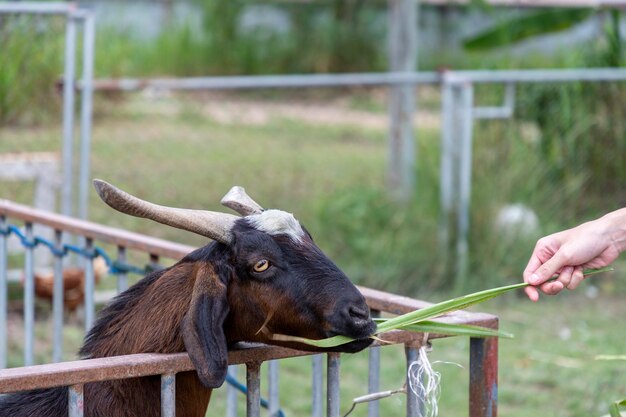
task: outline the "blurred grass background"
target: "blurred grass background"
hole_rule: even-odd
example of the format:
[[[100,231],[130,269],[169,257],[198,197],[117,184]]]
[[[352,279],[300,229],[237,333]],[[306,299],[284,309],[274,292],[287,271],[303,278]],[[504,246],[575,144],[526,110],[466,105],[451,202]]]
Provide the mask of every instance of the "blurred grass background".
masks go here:
[[[142,197],[167,205],[218,210],[220,197],[234,184],[243,185],[262,205],[292,211],[307,226],[322,249],[358,284],[435,302],[461,294],[451,291],[453,274],[438,248],[440,102],[437,88],[418,88],[416,196],[400,207],[386,195],[385,184],[387,125],[385,89],[256,91],[243,93],[177,94],[148,91],[136,94],[100,94],[96,96],[92,150],[92,173]],[[469,275],[465,292],[518,282],[536,239],[626,205],[625,91],[623,83],[518,85],[515,116],[510,120],[477,122],[474,133]],[[355,9],[340,1],[330,4],[283,5],[295,23],[291,33],[237,31],[236,21],[245,2],[216,1],[200,3],[204,10],[202,32],[178,23],[151,40],[139,39],[133,33],[100,26],[97,37],[96,70],[98,77],[375,71],[386,70],[385,27],[374,23],[383,6],[370,3]],[[604,414],[610,402],[626,396],[623,364],[593,361],[595,354],[624,354],[624,335],[618,319],[625,317],[626,274],[622,260],[613,273],[585,282],[579,291],[533,304],[518,295],[477,307],[501,316],[502,329],[516,333],[516,340],[500,342],[500,414],[510,416],[547,415],[580,416]],[[26,18],[0,24],[0,152],[59,151],[61,142],[60,97],[54,84],[62,72],[63,25],[61,21]],[[478,36],[463,49],[420,56],[420,69],[597,67],[622,65],[621,42],[608,18],[605,31],[586,44],[545,55],[531,52],[522,55],[488,47],[490,42],[505,45],[520,35],[504,17],[491,36]],[[457,338],[435,342],[432,359],[462,363],[466,369],[438,364],[442,377],[441,415],[466,415],[467,403],[467,341]],[[92,196],[89,217],[96,222],[195,245],[204,244],[201,238],[113,212]],[[306,414],[309,361],[289,360],[283,367],[282,403],[288,415]],[[521,203],[537,213],[539,228],[521,233],[496,228],[494,220],[502,206]],[[344,356],[342,411],[347,410],[352,397],[365,394],[365,364],[359,356]],[[396,389],[402,384],[404,362],[398,348],[386,348],[382,389]],[[0,197],[31,204],[33,184],[4,183],[0,187]],[[502,102],[501,87],[478,87],[475,102],[486,105]],[[79,323],[67,328],[66,345],[69,360],[82,338]],[[49,322],[40,321],[39,362],[49,357]],[[401,398],[382,401],[383,415],[397,415],[405,409]],[[9,364],[20,366],[20,337],[15,337]],[[552,24],[554,16],[535,19],[539,26]],[[39,306],[38,318],[45,318],[47,306]],[[219,400],[209,410],[222,415]],[[365,416],[366,406],[353,413]]]

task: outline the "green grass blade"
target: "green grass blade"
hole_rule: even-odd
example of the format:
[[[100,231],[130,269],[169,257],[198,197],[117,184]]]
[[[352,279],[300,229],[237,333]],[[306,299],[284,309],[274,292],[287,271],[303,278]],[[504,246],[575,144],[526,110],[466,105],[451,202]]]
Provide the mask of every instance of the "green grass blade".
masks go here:
[[[466,308],[472,305],[491,299],[507,292],[527,286],[526,282],[511,285],[478,292],[448,300],[443,302],[390,319],[378,326],[378,331],[381,332],[416,323],[423,320],[431,319],[446,313]]]
[[[606,267],[595,269],[588,269],[583,271],[583,275],[586,277],[592,275],[600,273],[614,271],[614,268],[609,266],[610,267]]]
[[[322,348],[329,348],[338,346],[354,341],[355,339],[345,336],[338,335],[329,338],[321,339],[310,339],[301,337],[285,335],[281,334],[274,334],[272,337],[273,340],[281,341],[296,342],[314,346]]]
[[[410,330],[418,332],[428,332],[444,334],[450,334],[480,337],[496,337],[513,338],[511,334],[491,329],[482,328],[478,326],[458,325],[431,322],[423,323],[428,320],[453,311],[460,310],[496,297],[510,291],[526,287],[528,283],[520,283],[482,291],[445,301],[389,319],[374,319],[377,324],[377,334],[392,330],[401,329]],[[302,343],[322,348],[332,348],[355,340],[355,339],[340,335],[329,338],[316,340],[288,335],[274,334],[273,339],[279,341],[286,341]],[[584,271],[585,276],[613,270],[611,267],[589,270]],[[422,326],[417,326],[418,322]],[[433,330],[424,330],[429,328]]]
[[[471,325],[457,324],[443,323],[432,321],[421,321],[418,323],[401,327],[397,330],[405,330],[424,333],[429,333],[447,335],[452,335],[472,337],[496,337],[512,339],[514,336],[510,333],[494,329]]]

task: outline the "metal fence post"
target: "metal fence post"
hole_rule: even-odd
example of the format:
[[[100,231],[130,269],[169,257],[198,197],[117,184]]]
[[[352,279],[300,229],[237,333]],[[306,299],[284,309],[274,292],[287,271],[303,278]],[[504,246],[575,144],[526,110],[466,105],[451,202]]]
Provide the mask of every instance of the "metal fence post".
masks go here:
[[[460,112],[459,117],[459,144],[460,149],[458,175],[458,217],[457,240],[456,248],[457,254],[456,287],[459,291],[464,289],[468,271],[469,257],[468,236],[469,238],[469,216],[471,195],[472,161],[473,121],[473,86],[470,82],[465,82],[459,87],[460,99],[458,103]]]
[[[85,261],[85,282],[84,286],[85,326],[86,331],[90,330],[95,318],[95,304],[94,300],[95,286],[95,281],[93,259],[89,256]],[[87,254],[92,254],[94,250],[93,240],[88,238],[85,240],[85,250]]]
[[[488,337],[490,338],[470,338],[470,358],[469,413],[469,417],[497,417],[498,371],[498,338]]]
[[[408,417],[416,417],[423,416],[425,409],[423,399],[423,393],[420,392],[416,393],[411,389],[408,372],[412,364],[419,361],[418,350],[417,348],[406,346],[405,348],[405,352],[407,367],[407,392],[406,415]]]
[[[268,362],[268,375],[269,379],[268,402],[268,413],[270,417],[275,417],[278,413],[280,408],[279,403],[279,360],[272,360]]]
[[[81,219],[87,219],[88,213],[88,199],[90,187],[90,162],[93,95],[94,50],[95,48],[95,18],[93,12],[87,12],[83,11],[83,47],[81,103],[80,136],[80,158],[79,181],[79,210],[78,214]],[[74,88],[73,81],[70,87]]]
[[[61,255],[63,248],[62,239],[64,234],[59,230],[55,230],[55,239],[54,243],[57,251],[54,256],[54,267],[53,286],[54,286],[53,295],[53,362],[61,362],[63,351],[62,347],[63,343],[63,324],[64,302],[64,288],[62,264],[62,259]]]
[[[8,306],[8,278],[7,239],[7,235],[0,235],[0,369],[7,367],[8,341],[7,334]],[[5,216],[0,216],[0,229],[5,229],[6,225],[6,221]]]
[[[74,89],[75,67],[76,31],[76,20],[70,17],[66,22],[64,74],[63,83],[63,150],[62,154],[63,164],[62,200],[61,205],[62,214],[71,216],[73,212],[72,192],[73,190],[73,141],[74,119]]]
[[[175,374],[162,374],[161,377],[161,417],[175,417],[176,413],[176,378]]]
[[[237,389],[231,384],[227,384],[226,405],[226,417],[237,417]],[[237,365],[229,365],[227,373],[232,377],[236,379],[237,377],[238,369]]]
[[[443,255],[444,262],[448,260],[451,234],[450,223],[454,209],[454,186],[455,149],[454,143],[455,135],[457,131],[455,123],[455,94],[454,87],[448,79],[448,75],[444,73],[443,77],[441,93],[442,99],[442,111],[440,171],[440,207],[439,238],[440,250]]]
[[[68,410],[68,417],[83,417],[84,413],[84,387],[82,384],[78,384],[69,387],[68,392],[69,399]]]
[[[340,380],[340,353],[328,353],[327,356],[327,417],[340,417],[340,394],[339,390]]]
[[[368,393],[374,393],[380,391],[380,364],[381,360],[380,355],[380,346],[375,346],[368,349],[369,353],[368,372]],[[379,417],[379,400],[369,402],[368,407],[368,417]],[[371,317],[380,317],[380,311],[371,310]]]
[[[34,337],[35,315],[35,304],[34,263],[34,248],[26,246],[25,251],[24,266],[24,291],[23,295],[24,305],[24,324],[25,328],[24,357],[24,366],[34,365]],[[25,228],[25,235],[28,242],[33,242],[33,227],[32,223],[26,223]]]
[[[117,292],[118,294],[128,289],[128,276],[126,272],[122,272],[117,275]],[[117,258],[118,262],[122,263],[126,263],[127,259],[126,248],[122,246],[118,246],[117,253]]]
[[[257,362],[246,363],[247,374],[246,377],[248,391],[246,396],[247,404],[246,417],[259,417],[260,415],[261,404],[260,387],[260,363]]]
[[[317,354],[312,357],[312,417],[322,417],[323,415],[323,354]]]
[[[390,124],[388,150],[388,181],[391,193],[394,197],[405,201],[410,199],[414,193],[416,148],[413,126],[413,120],[415,112],[415,84],[408,83],[392,86],[390,92],[389,110]],[[389,0],[389,44],[390,70],[394,72],[414,72],[417,65],[417,24],[418,2],[414,0]]]

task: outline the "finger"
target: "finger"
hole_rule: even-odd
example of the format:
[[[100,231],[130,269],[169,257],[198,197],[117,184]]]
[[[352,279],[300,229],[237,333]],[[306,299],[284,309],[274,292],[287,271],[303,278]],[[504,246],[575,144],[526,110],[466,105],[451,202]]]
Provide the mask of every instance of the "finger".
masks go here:
[[[564,267],[559,275],[558,280],[562,283],[564,288],[567,288],[570,283],[572,279],[572,275],[574,271],[574,267],[570,266],[566,266],[568,267]]]
[[[562,282],[558,281],[552,281],[554,282],[550,282],[542,284],[539,288],[545,293],[549,295],[555,295],[562,291],[564,287]]]
[[[562,255],[559,251],[551,258],[544,263],[533,273],[529,279],[529,283],[532,285],[538,285],[543,283],[552,277],[556,273],[562,269],[565,266]]]
[[[533,253],[523,273],[523,277],[525,282],[527,283],[531,283],[530,279],[532,275],[542,264],[541,260],[539,259],[535,253]]]
[[[529,286],[527,287],[525,287],[524,290],[526,293],[529,299],[534,302],[538,301],[539,297],[539,293],[535,287]]]
[[[571,280],[567,286],[566,284],[566,288],[572,290],[578,287],[578,286],[584,279],[584,275],[582,266],[578,266],[574,269]]]

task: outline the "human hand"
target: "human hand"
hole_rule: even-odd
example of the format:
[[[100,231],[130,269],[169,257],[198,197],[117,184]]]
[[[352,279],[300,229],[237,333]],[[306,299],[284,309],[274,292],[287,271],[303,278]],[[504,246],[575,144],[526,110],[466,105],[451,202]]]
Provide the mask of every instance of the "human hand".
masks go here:
[[[523,274],[524,281],[532,285],[525,288],[525,292],[532,301],[537,301],[539,297],[539,289],[546,294],[553,295],[558,293],[565,288],[575,289],[584,278],[583,273],[584,268],[602,268],[612,263],[619,255],[626,245],[626,211],[623,209],[598,219],[567,230],[544,237],[538,241]],[[547,281],[556,276],[554,281]]]

